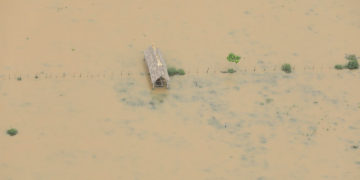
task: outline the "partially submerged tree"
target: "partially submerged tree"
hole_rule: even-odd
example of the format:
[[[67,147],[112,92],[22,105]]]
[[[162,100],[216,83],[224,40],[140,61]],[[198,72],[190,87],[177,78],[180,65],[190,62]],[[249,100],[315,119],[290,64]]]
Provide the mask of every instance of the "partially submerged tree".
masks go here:
[[[230,53],[227,58],[228,61],[231,62],[235,62],[237,64],[241,58],[241,57],[232,53]],[[228,72],[231,73],[235,72],[234,71],[232,68],[232,72]]]
[[[229,62],[233,62],[238,63],[241,58],[241,57],[232,53],[230,53],[227,58]]]
[[[282,65],[282,70],[287,73],[291,73],[291,69],[292,69],[291,65],[287,63],[286,63]]]

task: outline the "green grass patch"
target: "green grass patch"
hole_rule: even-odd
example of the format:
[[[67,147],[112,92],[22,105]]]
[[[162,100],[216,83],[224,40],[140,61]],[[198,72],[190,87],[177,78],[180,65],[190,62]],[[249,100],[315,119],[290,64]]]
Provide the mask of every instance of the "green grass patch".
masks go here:
[[[16,129],[12,128],[8,130],[7,129],[7,134],[11,136],[13,136],[17,134],[18,132]]]
[[[282,70],[287,73],[291,73],[291,69],[292,69],[290,64],[286,63],[282,65]]]

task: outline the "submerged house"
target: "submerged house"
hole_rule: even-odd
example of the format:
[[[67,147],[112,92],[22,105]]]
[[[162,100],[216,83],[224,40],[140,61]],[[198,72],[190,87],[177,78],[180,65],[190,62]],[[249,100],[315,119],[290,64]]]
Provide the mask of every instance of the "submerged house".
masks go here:
[[[152,44],[152,45],[145,50],[144,53],[144,59],[146,62],[148,67],[151,80],[151,82],[153,85],[153,90],[155,86],[160,87],[164,86],[163,85],[163,81],[166,81],[167,88],[169,88],[170,78],[167,71],[167,67],[165,61],[161,52],[158,48],[157,49],[153,43]]]

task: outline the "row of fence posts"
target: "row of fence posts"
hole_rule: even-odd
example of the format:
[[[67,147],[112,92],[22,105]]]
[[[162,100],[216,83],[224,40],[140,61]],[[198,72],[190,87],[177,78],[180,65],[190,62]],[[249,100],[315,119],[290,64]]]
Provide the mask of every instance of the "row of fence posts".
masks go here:
[[[219,71],[222,73],[227,73],[226,68],[225,66],[225,71],[218,70]],[[36,80],[38,78],[40,73],[36,73],[35,76]],[[93,75],[92,73],[90,76],[89,75],[89,73],[87,73],[87,77],[95,77]],[[19,77],[18,78],[15,74],[14,79],[19,78],[21,79],[21,73]],[[210,68],[207,68],[206,73],[209,73]],[[131,71],[130,71],[126,74],[129,76],[131,75]],[[111,77],[115,76],[112,70]],[[76,74],[76,73],[74,71],[73,76],[74,79]],[[255,73],[256,71],[256,65],[253,70]],[[123,71],[123,70],[122,69],[120,74],[122,77]],[[52,78],[52,73],[50,73],[49,78]],[[63,73],[62,78],[65,78],[65,73]],[[305,65],[304,70],[305,71],[307,67],[310,67]],[[97,75],[97,77],[100,77],[100,71]],[[315,68],[314,64],[313,67],[310,69],[314,70]],[[199,71],[199,67],[196,72],[198,75]],[[81,72],[79,76],[80,78],[82,77],[82,73]],[[296,66],[295,66],[291,69],[294,70],[295,70]],[[48,74],[45,74],[46,77],[44,78],[48,78]],[[55,77],[56,78],[58,78],[58,72]],[[9,73],[9,79],[11,79],[11,75]],[[276,65],[274,68],[274,71],[276,71]],[[266,69],[266,68],[264,68],[263,70],[265,73]],[[320,69],[323,69],[323,67],[322,65]],[[105,73],[104,72],[103,77],[105,77]],[[246,68],[244,71],[245,72],[247,72]],[[217,69],[213,72],[216,73]],[[190,70],[188,70],[188,73],[190,73]],[[149,75],[149,72],[145,73]],[[331,66],[328,68],[331,69]],[[4,77],[3,79],[5,79]],[[29,79],[29,76],[28,77]]]

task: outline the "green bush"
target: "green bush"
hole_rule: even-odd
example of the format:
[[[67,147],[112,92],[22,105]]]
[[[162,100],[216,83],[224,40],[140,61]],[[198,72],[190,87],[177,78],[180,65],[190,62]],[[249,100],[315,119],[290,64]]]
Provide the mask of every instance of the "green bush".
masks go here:
[[[20,77],[18,77],[17,80],[20,81],[23,79]]]
[[[292,69],[290,64],[285,63],[285,64],[282,65],[282,70],[287,73],[291,73],[291,69]]]
[[[231,68],[227,70],[228,73],[232,73],[237,72],[233,69]]]
[[[339,64],[337,64],[336,66],[335,64],[335,69],[336,69],[340,70],[344,68],[343,65]]]
[[[352,55],[346,55],[346,59],[351,60],[357,60],[356,55],[354,54],[350,54]]]
[[[19,132],[15,129],[13,128],[8,130],[7,129],[7,134],[10,134],[8,135],[13,136],[17,134]]]
[[[169,76],[175,75],[177,72],[176,68],[174,67],[170,67],[167,69]]]
[[[359,68],[359,64],[357,60],[350,60],[347,65],[347,68],[350,69],[358,69]]]
[[[241,57],[232,53],[230,53],[227,58],[229,60],[227,61],[238,63],[241,58]]]
[[[184,75],[185,73],[185,71],[184,70],[180,68],[180,70],[179,68],[177,72],[179,73],[177,74]]]
[[[266,98],[266,103],[269,103],[273,101],[272,99],[268,98],[267,100]]]

